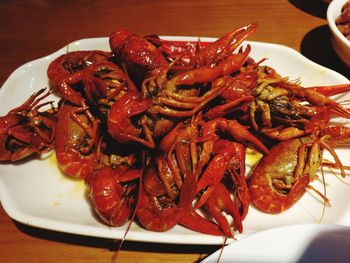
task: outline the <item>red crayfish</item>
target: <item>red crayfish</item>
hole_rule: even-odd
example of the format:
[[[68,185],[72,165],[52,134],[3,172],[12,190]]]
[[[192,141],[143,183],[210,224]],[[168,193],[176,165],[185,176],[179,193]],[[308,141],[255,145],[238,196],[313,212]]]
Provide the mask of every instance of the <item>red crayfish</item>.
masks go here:
[[[249,187],[251,199],[253,204],[262,211],[268,213],[280,213],[290,208],[301,198],[308,188],[313,189],[309,184],[317,178],[317,173],[318,169],[325,165],[340,169],[341,175],[345,177],[344,167],[333,148],[334,146],[347,144],[348,145],[350,141],[350,128],[342,126],[332,126],[323,128],[314,134],[281,142],[271,148],[268,154],[264,156],[254,169],[249,180]],[[322,161],[322,154],[324,150],[328,151],[334,157],[335,164]],[[323,200],[327,201],[326,197],[322,195]]]
[[[52,102],[40,102],[52,93],[49,91],[45,93],[45,89],[41,89],[28,98],[22,105],[9,111],[5,116],[0,116],[0,161],[18,161],[34,154],[38,154],[41,155],[52,150],[54,140],[56,117],[57,113],[54,107],[42,111],[39,109]]]
[[[250,204],[267,213],[279,213],[293,206],[311,186],[321,166],[338,167],[344,177],[347,167],[342,165],[333,148],[338,145],[348,144],[350,132],[348,127],[330,125],[331,117],[350,118],[350,111],[342,104],[333,100],[330,96],[348,91],[350,83],[328,87],[304,87],[279,75],[274,69],[263,64],[264,60],[256,62],[251,56],[251,46],[242,42],[257,29],[257,24],[253,23],[228,33],[213,43],[170,41],[164,40],[157,35],[140,36],[126,30],[117,30],[110,35],[109,42],[111,51],[76,51],[61,55],[50,63],[47,74],[52,89],[47,92],[43,89],[33,95],[24,103],[0,118],[0,161],[15,161],[23,159],[35,153],[40,155],[54,149],[59,168],[68,176],[84,179],[88,188],[91,204],[103,222],[112,226],[121,226],[136,219],[143,228],[153,231],[166,231],[179,224],[193,230],[206,234],[233,237],[235,232],[243,232],[243,221],[247,217]],[[248,175],[246,168],[246,157],[247,147],[264,155]],[[61,98],[57,106],[43,100],[54,92]],[[334,158],[334,163],[322,161],[322,151],[329,151]],[[42,108],[51,104],[49,109]],[[320,193],[323,199],[328,199]]]

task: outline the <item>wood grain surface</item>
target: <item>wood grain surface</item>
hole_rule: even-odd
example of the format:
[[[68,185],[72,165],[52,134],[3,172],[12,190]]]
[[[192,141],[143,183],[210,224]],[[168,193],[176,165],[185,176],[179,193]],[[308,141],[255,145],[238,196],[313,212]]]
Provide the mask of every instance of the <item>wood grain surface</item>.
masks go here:
[[[339,72],[349,78],[350,72],[335,55],[330,42],[330,32],[327,26],[326,13],[327,6],[323,1],[311,0],[306,1],[300,0],[249,0],[216,0],[140,1],[124,0],[112,1],[74,0],[76,1],[44,0],[20,1],[9,0],[0,2],[0,84],[2,85],[15,69],[25,63],[49,54],[77,39],[108,36],[116,28],[126,28],[141,35],[155,33],[161,35],[218,37],[236,28],[255,21],[259,23],[259,29],[248,40],[276,43],[291,47],[316,62]],[[112,240],[80,236],[39,229],[24,225],[11,219],[0,206],[0,262],[109,262],[115,253],[117,243]],[[118,262],[197,262],[221,247],[218,246],[164,245],[126,241],[118,256]]]

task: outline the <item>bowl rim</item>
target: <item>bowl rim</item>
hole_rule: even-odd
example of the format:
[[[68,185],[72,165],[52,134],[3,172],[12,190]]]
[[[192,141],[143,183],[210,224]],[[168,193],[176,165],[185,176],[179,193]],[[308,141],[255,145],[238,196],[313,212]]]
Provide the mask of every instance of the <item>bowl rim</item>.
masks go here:
[[[350,49],[350,40],[347,39],[339,30],[336,25],[335,20],[341,13],[341,10],[343,6],[348,0],[333,0],[329,5],[327,9],[327,18],[328,24],[333,35],[337,37],[340,41]]]

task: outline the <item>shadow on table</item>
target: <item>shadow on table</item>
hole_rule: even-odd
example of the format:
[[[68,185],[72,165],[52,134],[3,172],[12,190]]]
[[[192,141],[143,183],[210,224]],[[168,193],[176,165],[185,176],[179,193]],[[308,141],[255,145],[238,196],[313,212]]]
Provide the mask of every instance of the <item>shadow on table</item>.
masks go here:
[[[301,43],[300,51],[304,56],[317,63],[326,67],[334,70],[338,72],[348,78],[350,77],[350,71],[337,56],[332,46],[331,41],[331,33],[329,29],[327,24],[326,25],[318,27],[307,33],[303,39]],[[328,4],[320,0],[287,0],[297,8],[313,16],[325,19],[325,23],[327,23],[326,19]]]
[[[350,78],[350,70],[346,66],[339,58],[335,52],[332,46],[331,41],[331,33],[327,25],[323,25],[312,30],[306,34],[302,40],[300,50],[301,54],[302,54],[309,59],[319,64],[336,71],[348,78]]]
[[[289,0],[290,3],[299,9],[311,15],[322,18],[326,18],[326,14],[328,6],[329,5],[320,0],[310,0],[304,1],[306,0]]]
[[[50,241],[58,242],[73,245],[106,249],[112,252],[118,251],[119,241],[110,239],[78,235],[42,229],[33,227],[14,221],[15,225],[21,232],[34,237]],[[170,244],[148,243],[146,244],[141,242],[125,241],[122,246],[121,251],[136,251],[140,252],[163,253],[200,254],[204,256],[198,259],[198,263],[206,256],[213,253],[222,247],[219,245],[184,245]]]

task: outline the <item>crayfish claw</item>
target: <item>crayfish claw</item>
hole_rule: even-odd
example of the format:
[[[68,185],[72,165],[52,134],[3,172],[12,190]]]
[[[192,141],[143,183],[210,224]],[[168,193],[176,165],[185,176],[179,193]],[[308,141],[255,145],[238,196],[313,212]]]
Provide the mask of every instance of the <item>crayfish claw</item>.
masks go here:
[[[224,185],[220,183],[215,187],[215,191],[213,191],[211,195],[208,199],[204,206],[209,213],[215,220],[218,224],[220,228],[227,237],[232,237],[232,234],[230,224],[227,219],[221,212],[224,212],[232,217],[234,221],[234,225],[235,229],[241,233],[243,230],[242,219],[238,209],[232,199],[231,201],[230,195],[227,189]]]

